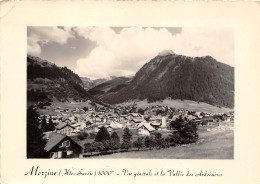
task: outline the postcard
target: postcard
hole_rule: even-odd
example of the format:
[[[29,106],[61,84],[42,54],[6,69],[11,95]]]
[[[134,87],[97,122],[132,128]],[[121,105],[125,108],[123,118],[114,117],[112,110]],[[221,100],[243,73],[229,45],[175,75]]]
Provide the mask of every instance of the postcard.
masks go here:
[[[161,1],[156,2],[72,1],[57,2],[43,1],[10,1],[1,3],[1,164],[1,183],[105,183],[174,183],[258,183],[260,179],[258,172],[260,151],[258,130],[259,76],[259,24],[259,4],[255,2],[183,2]]]

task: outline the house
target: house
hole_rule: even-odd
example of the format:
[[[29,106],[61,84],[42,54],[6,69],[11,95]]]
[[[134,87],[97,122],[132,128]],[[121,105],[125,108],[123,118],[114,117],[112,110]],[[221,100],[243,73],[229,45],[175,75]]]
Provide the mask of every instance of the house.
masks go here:
[[[200,117],[201,112],[195,112],[194,114],[198,117],[199,115]]]
[[[164,117],[162,117],[161,123],[161,127],[164,128],[166,128],[167,124],[166,126],[166,118]]]
[[[84,129],[86,126],[87,125],[83,122],[78,122],[80,123],[76,123],[72,125],[70,125],[76,129],[73,131],[79,132],[79,131]]]
[[[162,128],[166,128],[166,119],[163,115],[162,117],[156,117],[150,118],[149,122],[151,126],[153,126],[156,130],[157,128],[157,130]]]
[[[97,132],[102,128],[100,127],[104,127],[102,126],[106,127],[107,131],[111,134],[113,132],[113,128],[109,125],[98,125],[100,126],[96,126],[94,129],[95,132]]]
[[[103,123],[102,119],[98,117],[96,117],[95,120],[95,122],[99,124]]]
[[[130,118],[126,115],[120,115],[119,121],[120,120],[121,121],[128,120]]]
[[[142,118],[142,115],[138,113],[130,113],[129,116],[131,118],[136,118],[134,119],[138,118]]]
[[[190,121],[196,118],[195,116],[191,115],[187,115],[186,118]]]
[[[52,121],[55,125],[59,124],[59,120],[57,116],[52,116]]]
[[[90,119],[87,119],[85,122],[86,126],[90,126],[91,125],[95,123]]]
[[[67,123],[62,122],[58,124],[55,128],[56,129],[56,133],[64,134],[68,136],[75,135],[74,130],[75,132],[75,127],[72,126]]]
[[[203,117],[201,120],[201,125],[204,126],[210,126],[215,125],[214,119],[210,117]]]
[[[63,134],[55,133],[54,132],[49,134],[44,138],[48,141],[47,142],[45,146],[46,156],[44,157],[49,158],[57,159],[60,158],[77,158],[82,157],[82,155],[83,147],[79,144],[73,140],[69,137]]]
[[[112,115],[108,115],[108,117],[110,120],[114,120],[114,122],[117,118],[117,115],[115,114],[110,114]]]
[[[130,121],[130,126],[133,128],[137,128],[140,123],[144,121],[147,122],[143,119],[138,119],[140,118],[137,119],[135,118]]]
[[[155,129],[148,123],[142,123],[138,126],[137,131],[138,129],[138,134],[141,135],[151,135],[149,134],[155,131]]]
[[[131,128],[131,124],[130,121],[126,120],[122,121],[119,123],[122,124],[123,127],[121,128],[127,128],[125,127]]]
[[[226,122],[230,122],[231,120],[231,116],[230,115],[226,115],[225,117],[224,115],[224,118]]]
[[[155,128],[157,130],[161,127],[161,123],[157,121],[153,121],[149,122],[151,126]]]
[[[110,123],[110,126],[113,128],[123,128],[123,125],[117,122],[114,121]]]
[[[67,124],[71,124],[72,121],[67,117],[63,117],[62,120],[62,122]]]
[[[196,118],[192,120],[189,122],[197,124],[198,125],[202,125],[202,123],[200,119],[198,118]]]

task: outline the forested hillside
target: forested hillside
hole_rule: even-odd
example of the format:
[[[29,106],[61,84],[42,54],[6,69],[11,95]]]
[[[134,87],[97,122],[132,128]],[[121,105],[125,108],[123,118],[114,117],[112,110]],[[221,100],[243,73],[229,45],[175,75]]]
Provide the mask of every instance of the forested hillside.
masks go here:
[[[234,108],[234,68],[225,64],[219,62],[210,56],[202,57],[194,57],[196,58],[173,54],[169,54],[167,55],[159,55],[154,58],[148,63],[145,64],[136,74],[130,83],[118,90],[116,90],[112,93],[106,93],[102,95],[101,99],[106,102],[111,103],[120,103],[128,100],[137,99],[141,100],[146,99],[150,101],[162,100],[168,97],[175,99],[182,99],[191,100],[199,102],[205,102],[214,105]]]
[[[83,83],[78,75],[74,73],[69,69],[65,67],[59,67],[45,60],[35,57],[28,55],[27,58],[27,95],[28,101],[38,102],[39,101],[51,101],[55,100],[62,101],[67,101],[70,99],[77,101],[79,101],[93,98],[88,92],[83,89]]]

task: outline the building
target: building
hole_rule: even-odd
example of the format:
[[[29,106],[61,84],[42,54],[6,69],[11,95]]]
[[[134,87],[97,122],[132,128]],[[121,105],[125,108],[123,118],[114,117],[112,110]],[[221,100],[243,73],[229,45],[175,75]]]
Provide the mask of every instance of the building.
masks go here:
[[[161,123],[162,121],[161,126],[162,128],[166,128],[167,124],[166,126],[166,118],[164,117],[162,117]]]
[[[123,125],[117,122],[114,121],[110,123],[110,126],[113,128],[123,128]]]
[[[151,133],[155,131],[155,127],[154,129],[149,123],[142,123],[138,126],[137,131],[138,129],[138,134],[141,135],[149,136],[150,134]]]
[[[67,123],[62,122],[58,124],[55,128],[56,129],[56,133],[58,133],[63,134],[68,136],[75,135],[75,127],[72,126]]]
[[[140,123],[145,122],[147,122],[143,119],[138,119],[140,118],[137,119],[135,118],[133,119],[129,122],[131,127],[133,128],[137,128],[138,127]]]
[[[157,130],[161,128],[161,122],[157,121],[149,121],[150,125],[156,129]]]
[[[79,132],[85,128],[86,128],[86,124],[84,122],[81,122],[77,123],[70,125],[76,129],[73,131],[78,132]]]
[[[138,118],[142,118],[142,115],[138,113],[131,113],[130,112],[129,117],[133,119],[134,117],[134,119]]]
[[[52,132],[46,135],[45,138],[47,141],[47,142],[44,149],[45,149],[46,153],[46,158],[51,158],[55,159],[64,158],[77,158],[82,157],[82,155],[83,147],[79,144],[66,135]]]
[[[215,125],[214,119],[210,117],[203,117],[201,120],[201,125],[204,126],[210,126]]]

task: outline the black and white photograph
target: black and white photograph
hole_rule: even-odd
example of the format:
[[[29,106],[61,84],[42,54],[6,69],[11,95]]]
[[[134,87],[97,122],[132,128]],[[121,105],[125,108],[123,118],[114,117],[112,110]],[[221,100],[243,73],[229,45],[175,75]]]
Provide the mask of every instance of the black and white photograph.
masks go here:
[[[4,1],[0,3],[0,144],[1,153],[0,183],[8,184],[63,183],[102,184],[106,183],[121,184],[170,184],[174,183],[187,184],[222,184],[239,183],[244,184],[259,183],[260,149],[259,145],[260,119],[259,113],[260,95],[260,33],[260,8],[259,3],[248,1],[130,1],[32,1]]]
[[[168,159],[234,159],[234,99],[235,95],[234,32],[233,28],[219,27],[163,27],[127,26],[123,27],[101,26],[86,27],[78,26],[27,26],[27,60],[26,149],[27,159],[35,158],[50,159]]]

